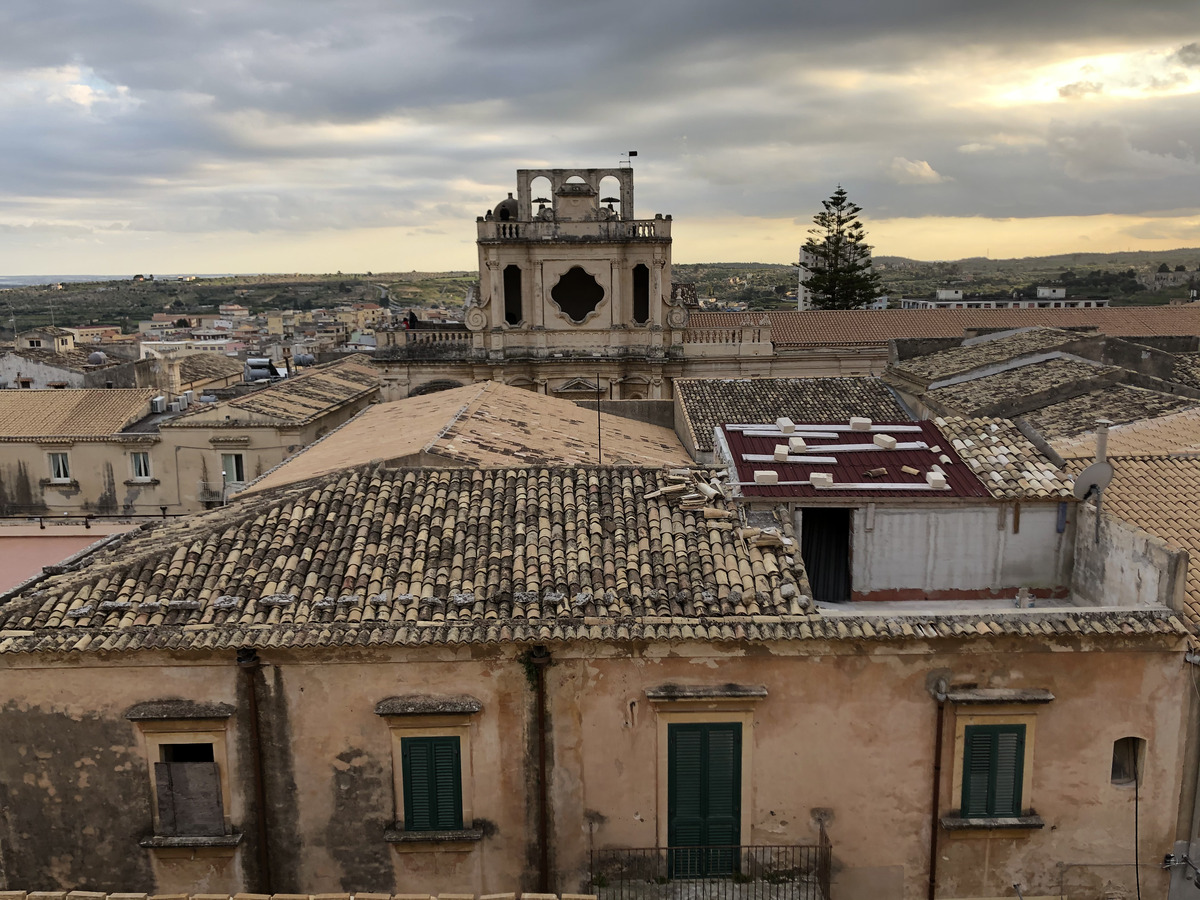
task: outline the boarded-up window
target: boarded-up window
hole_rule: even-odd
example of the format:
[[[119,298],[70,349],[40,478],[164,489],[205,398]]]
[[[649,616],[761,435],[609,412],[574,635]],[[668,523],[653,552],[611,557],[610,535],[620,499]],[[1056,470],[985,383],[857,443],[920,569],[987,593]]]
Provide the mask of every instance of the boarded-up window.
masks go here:
[[[403,738],[401,742],[403,771],[404,811],[404,827],[406,831],[432,831],[463,829],[461,779],[460,742],[457,736]]]
[[[217,764],[214,760],[213,745],[206,743],[160,745],[163,761],[155,763],[155,773],[160,833],[166,835],[219,835],[225,833],[225,827],[220,776]]]

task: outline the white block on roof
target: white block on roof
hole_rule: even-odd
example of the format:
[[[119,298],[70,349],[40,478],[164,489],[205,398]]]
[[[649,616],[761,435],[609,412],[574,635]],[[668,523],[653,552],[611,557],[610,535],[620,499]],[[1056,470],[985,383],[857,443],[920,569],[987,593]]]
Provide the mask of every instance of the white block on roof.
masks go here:
[[[939,472],[933,471],[926,472],[926,481],[929,486],[934,489],[945,489],[947,486],[947,481],[945,475]]]
[[[870,418],[860,417],[851,417],[849,420],[849,424],[852,431],[869,431],[872,426],[872,421]]]
[[[782,433],[790,433],[795,431],[795,423],[788,417],[781,417],[776,419],[776,426]]]
[[[789,454],[789,444],[775,444],[773,454],[775,461],[780,462],[786,462]]]
[[[754,470],[754,480],[755,484],[764,485],[773,485],[778,483],[778,473],[770,470]]]
[[[834,481],[832,473],[820,472],[812,472],[809,478],[810,484],[814,487],[821,487],[828,488],[833,486]]]
[[[788,448],[791,453],[799,454],[807,451],[808,447],[803,437],[791,437],[788,442]]]
[[[874,444],[884,450],[895,450],[898,442],[895,437],[880,433],[876,433],[873,438]]]

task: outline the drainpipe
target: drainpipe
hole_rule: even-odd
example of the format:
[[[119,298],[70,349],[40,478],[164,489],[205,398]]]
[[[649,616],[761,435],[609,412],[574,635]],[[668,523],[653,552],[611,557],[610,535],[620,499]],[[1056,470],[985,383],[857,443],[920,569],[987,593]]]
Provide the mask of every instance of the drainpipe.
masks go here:
[[[260,661],[256,649],[244,648],[237,651],[237,664],[245,676],[248,700],[249,727],[256,802],[257,861],[260,872],[260,893],[273,894],[266,820],[266,800],[256,681],[256,675],[260,667]]]
[[[547,720],[545,670],[551,662],[550,652],[543,645],[537,645],[531,650],[528,658],[535,671],[536,714],[538,735],[538,841],[539,848],[538,865],[538,893],[549,893],[550,879],[548,841],[549,810],[547,776],[548,765],[546,740]]]
[[[938,680],[934,688],[933,695],[937,702],[931,810],[931,829],[928,874],[928,900],[935,900],[937,879],[938,839],[940,823],[939,810],[945,710],[948,684],[944,678]]]

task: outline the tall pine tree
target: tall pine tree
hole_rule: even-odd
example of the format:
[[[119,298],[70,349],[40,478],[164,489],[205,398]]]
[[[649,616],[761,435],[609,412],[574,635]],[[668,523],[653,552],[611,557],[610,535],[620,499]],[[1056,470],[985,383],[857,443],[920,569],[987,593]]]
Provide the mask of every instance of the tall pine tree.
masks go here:
[[[818,309],[850,309],[861,308],[875,299],[879,292],[879,275],[872,271],[872,262],[864,228],[858,218],[861,208],[849,200],[845,190],[839,185],[831,197],[821,202],[824,210],[814,216],[814,228],[809,229],[809,237],[803,246],[801,266],[807,276],[801,282],[809,293],[812,307]]]

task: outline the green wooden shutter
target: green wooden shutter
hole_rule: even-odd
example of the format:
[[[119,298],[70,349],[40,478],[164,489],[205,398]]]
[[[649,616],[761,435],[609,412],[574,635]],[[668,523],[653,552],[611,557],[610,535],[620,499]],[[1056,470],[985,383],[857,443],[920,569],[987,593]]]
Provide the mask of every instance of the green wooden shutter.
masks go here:
[[[965,727],[961,815],[966,818],[1021,816],[1025,733],[1025,725],[981,725]]]
[[[462,829],[461,772],[459,737],[424,737],[420,738],[401,738],[404,799],[404,826],[406,831],[427,831]]]
[[[739,843],[740,821],[740,780],[741,776],[740,755],[740,724],[730,723],[734,727],[724,726],[710,726],[707,733],[707,757],[706,761],[707,791],[705,815],[706,823],[705,843],[709,845],[735,845]]]
[[[668,845],[671,849],[671,875],[677,877],[729,873],[736,866],[737,853],[729,851],[687,851],[689,847],[738,846],[740,837],[741,723],[668,724]]]

